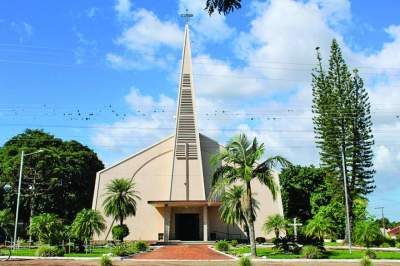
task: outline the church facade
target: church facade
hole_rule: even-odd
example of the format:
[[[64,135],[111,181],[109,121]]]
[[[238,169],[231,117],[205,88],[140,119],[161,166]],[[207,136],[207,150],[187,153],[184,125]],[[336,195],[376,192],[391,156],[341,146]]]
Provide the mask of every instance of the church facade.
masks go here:
[[[220,150],[221,146],[218,142],[198,132],[196,121],[195,102],[195,94],[193,82],[191,50],[188,25],[185,25],[184,40],[175,134],[170,136],[147,148],[97,173],[92,208],[104,213],[102,204],[105,197],[106,187],[114,178],[125,178],[134,181],[141,198],[137,203],[137,211],[136,216],[127,218],[124,223],[129,227],[130,234],[125,240],[169,241],[173,240],[194,241],[205,241],[223,239],[242,239],[246,238],[243,228],[236,225],[228,225],[223,223],[219,217],[218,209],[221,203],[217,201],[209,201],[213,168],[209,163],[210,158]],[[281,197],[279,193],[275,201],[267,188],[255,180],[252,184],[252,188],[259,205],[255,227],[256,237],[272,238],[272,235],[266,235],[262,230],[262,226],[268,215],[279,214],[283,215]],[[94,237],[98,240],[108,240],[112,239],[111,230],[115,222],[112,217],[106,217],[107,229],[100,235]],[[277,174],[274,179],[279,182]]]

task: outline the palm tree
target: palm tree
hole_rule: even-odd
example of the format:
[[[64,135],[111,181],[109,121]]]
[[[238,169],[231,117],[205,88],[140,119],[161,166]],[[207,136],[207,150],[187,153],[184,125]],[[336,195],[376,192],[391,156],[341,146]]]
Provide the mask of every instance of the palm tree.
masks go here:
[[[58,244],[62,238],[63,228],[62,220],[56,214],[50,213],[42,213],[42,214],[32,217],[31,222],[29,226],[29,231],[30,235],[34,237],[38,237],[40,242],[50,244],[48,245]]]
[[[244,207],[245,205],[246,191],[243,185],[234,185],[223,193],[221,200],[222,203],[219,209],[220,215],[223,222],[227,224],[238,224],[242,226],[246,232],[247,236],[249,236],[249,231],[247,222],[245,216],[245,211]],[[258,209],[258,203],[253,197],[254,207]],[[255,216],[255,211],[253,215]]]
[[[106,228],[105,221],[102,215],[98,211],[91,209],[82,209],[76,216],[71,226],[71,231],[72,235],[81,240],[88,241],[95,233],[99,235]]]
[[[277,191],[277,187],[274,181],[273,172],[272,168],[278,164],[282,166],[286,166],[290,164],[287,160],[279,156],[272,157],[260,163],[258,162],[264,154],[264,144],[259,145],[255,137],[251,143],[243,133],[232,138],[226,146],[217,154],[212,158],[211,163],[217,167],[212,177],[212,182],[213,190],[211,196],[213,198],[218,198],[218,196],[223,194],[227,187],[238,182],[244,184],[246,194],[243,203],[244,215],[249,227],[249,236],[252,256],[256,257],[256,250],[254,224],[255,217],[254,214],[254,204],[252,200],[252,194],[251,181],[256,179],[267,187],[271,192],[274,200],[276,199]]]
[[[268,216],[263,226],[263,231],[265,231],[267,233],[274,232],[275,234],[275,238],[279,238],[280,234],[280,231],[286,229],[288,225],[287,221],[285,220],[283,216],[279,214],[275,214],[275,215]]]
[[[14,226],[14,216],[10,209],[4,209],[0,211],[0,229],[5,235],[6,240],[7,238],[7,237],[12,235],[12,230]]]
[[[323,241],[325,237],[330,236],[334,236],[335,234],[335,228],[333,220],[327,217],[325,217],[319,214],[316,214],[313,218],[308,221],[307,224],[305,228],[305,234],[310,237],[315,237],[320,240]]]
[[[356,223],[354,230],[354,236],[353,236],[356,242],[356,243],[364,245],[369,248],[373,242],[380,239],[382,236],[379,225],[375,221],[369,220],[363,220],[365,221],[360,221]]]
[[[136,200],[140,200],[138,193],[135,189],[135,183],[122,178],[118,179],[114,179],[111,183],[107,185],[106,190],[106,197],[103,203],[104,211],[107,216],[113,216],[116,221],[117,219],[122,227],[124,219],[131,215],[134,216],[136,215],[136,208],[137,204]]]

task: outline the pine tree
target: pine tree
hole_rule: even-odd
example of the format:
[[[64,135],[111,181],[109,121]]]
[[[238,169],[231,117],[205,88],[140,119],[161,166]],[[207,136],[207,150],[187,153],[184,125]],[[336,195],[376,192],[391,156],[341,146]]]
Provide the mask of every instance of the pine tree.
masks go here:
[[[343,192],[343,173],[346,173],[349,198],[350,226],[354,220],[353,206],[354,199],[364,197],[374,189],[373,177],[374,173],[372,159],[373,155],[372,151],[373,139],[371,128],[372,124],[368,94],[363,86],[363,82],[356,70],[351,73],[346,65],[337,41],[332,40],[328,71],[324,71],[322,64],[322,58],[317,48],[318,67],[312,73],[313,99],[313,120],[316,143],[320,151],[320,161],[336,181],[334,184],[341,184]],[[340,200],[344,205],[344,197],[338,193],[333,200]]]

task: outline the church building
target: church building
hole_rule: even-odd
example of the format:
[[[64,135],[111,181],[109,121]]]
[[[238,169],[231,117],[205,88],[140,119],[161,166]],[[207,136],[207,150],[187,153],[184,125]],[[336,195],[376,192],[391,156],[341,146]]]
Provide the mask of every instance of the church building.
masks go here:
[[[195,91],[192,70],[191,45],[189,35],[189,28],[186,23],[184,33],[183,50],[180,79],[175,133],[147,148],[119,162],[112,165],[97,173],[92,208],[101,212],[106,219],[107,227],[102,234],[93,236],[97,240],[112,240],[111,229],[116,223],[113,218],[104,216],[103,203],[107,186],[113,179],[124,178],[134,181],[141,200],[137,200],[137,211],[136,216],[130,216],[124,222],[129,228],[130,234],[124,239],[128,240],[169,241],[177,240],[188,241],[206,241],[222,239],[246,239],[245,231],[240,226],[223,224],[219,216],[220,201],[209,201],[213,168],[209,163],[210,158],[219,151],[222,146],[216,141],[198,132],[195,108]],[[281,198],[279,192],[275,202],[267,188],[255,180],[252,185],[255,198],[259,203],[255,225],[255,236],[270,239],[273,235],[266,235],[262,230],[262,225],[267,217],[274,214],[283,214]],[[277,174],[274,179],[279,182]]]

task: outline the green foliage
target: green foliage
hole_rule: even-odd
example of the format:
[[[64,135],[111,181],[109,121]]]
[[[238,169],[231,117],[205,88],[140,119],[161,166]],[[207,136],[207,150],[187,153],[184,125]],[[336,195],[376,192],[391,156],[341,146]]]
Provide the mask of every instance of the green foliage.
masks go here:
[[[132,250],[124,244],[120,244],[118,245],[117,245],[113,248],[112,253],[115,257],[116,256],[124,257],[129,255],[132,254]]]
[[[326,173],[325,169],[312,166],[290,166],[283,169],[279,175],[280,180],[281,194],[285,217],[296,217],[303,223],[312,217],[311,196],[319,194],[325,202],[317,204],[319,206],[327,204],[325,195],[322,195],[326,190],[325,181]]]
[[[374,142],[371,128],[372,124],[368,94],[363,85],[363,81],[358,75],[357,71],[350,72],[344,60],[337,41],[332,41],[329,63],[329,68],[326,72],[322,66],[322,60],[319,51],[317,52],[318,66],[313,72],[313,120],[317,146],[320,150],[320,159],[323,165],[337,182],[331,183],[336,186],[336,191],[343,191],[343,172],[346,172],[349,197],[349,205],[351,224],[355,219],[353,208],[355,198],[363,198],[374,190],[374,182],[373,155],[372,146]],[[340,197],[344,194],[338,193]]]
[[[365,256],[370,258],[371,259],[376,259],[377,256],[375,251],[370,249],[367,249],[365,252]]]
[[[220,240],[219,242],[218,240],[214,246],[216,250],[221,251],[228,251],[229,249],[229,244],[228,242],[224,240]]]
[[[216,9],[220,15],[222,12],[225,16],[226,15],[236,9],[240,9],[241,7],[241,0],[207,0],[205,9],[208,11],[209,15],[213,14]]]
[[[10,209],[5,209],[0,211],[0,234],[4,234],[7,238],[7,236],[11,236],[13,231],[15,220],[14,216],[11,211]]]
[[[277,193],[277,187],[274,180],[273,169],[276,165],[283,166],[287,166],[290,164],[287,160],[280,156],[271,157],[264,161],[260,162],[265,149],[263,144],[259,144],[255,137],[251,142],[244,133],[233,137],[223,149],[212,158],[211,162],[216,168],[212,176],[212,186],[211,199],[219,198],[229,187],[239,183],[245,186],[246,195],[243,206],[245,206],[244,210],[245,216],[249,230],[249,236],[252,256],[256,256],[256,251],[254,227],[254,219],[255,221],[254,209],[255,209],[251,187],[251,181],[255,179],[268,188],[275,200]],[[221,162],[224,162],[223,166]]]
[[[140,200],[138,193],[135,189],[135,182],[121,178],[112,180],[112,182],[107,185],[106,190],[105,198],[103,202],[104,211],[107,216],[112,216],[115,220],[119,220],[120,225],[123,226],[123,220],[129,216],[136,216],[136,208],[137,204],[136,200]],[[118,239],[123,241],[123,237]]]
[[[368,256],[364,256],[360,261],[360,266],[372,266],[374,265],[370,258]]]
[[[306,226],[305,229],[305,234],[308,236],[312,236],[317,238],[323,240],[325,237],[334,235],[334,229],[335,225],[333,221],[329,218],[323,217],[322,215],[318,214],[308,221]]]
[[[148,248],[148,244],[146,242],[142,241],[135,241],[133,244],[133,248],[137,251],[146,251]]]
[[[280,251],[278,252],[291,253],[297,253],[299,249],[299,247],[294,239],[294,237],[292,236],[283,236],[285,237],[274,238],[273,242],[274,244],[274,249]]]
[[[113,265],[110,256],[104,254],[101,258],[100,261],[100,266],[111,266]]]
[[[238,241],[236,240],[232,240],[231,239],[230,244],[232,247],[236,247],[238,245]]]
[[[36,256],[41,257],[60,257],[64,256],[65,252],[64,247],[50,246],[45,245],[38,248],[36,252]]]
[[[94,233],[99,234],[106,229],[105,221],[101,214],[97,211],[92,209],[83,209],[78,213],[71,226],[71,232],[74,237],[82,241],[86,241],[90,240]]]
[[[354,242],[357,244],[369,247],[374,243],[378,242],[382,239],[382,235],[379,226],[375,221],[369,220],[366,220],[362,221],[358,221],[355,226],[353,234]]]
[[[395,247],[400,249],[400,242],[399,242],[395,244]]]
[[[385,242],[379,245],[379,247],[383,248],[388,248],[392,246],[388,243],[386,242]]]
[[[239,259],[239,263],[238,261],[239,266],[252,266],[252,262],[250,258],[247,256],[243,256],[245,257],[242,257]]]
[[[320,248],[316,246],[309,245],[307,246],[303,246],[302,249],[301,254],[302,254],[304,258],[311,259],[319,259],[323,257],[323,254]]]
[[[124,225],[115,225],[112,229],[112,235],[114,240],[124,241],[122,239],[128,235],[129,235],[129,227],[128,229],[127,225],[123,224]]]
[[[275,214],[275,215],[268,216],[264,223],[263,228],[262,226],[263,231],[267,233],[274,232],[275,234],[275,238],[279,238],[280,234],[281,231],[286,229],[288,225],[288,223],[284,218],[283,216],[279,214]]]
[[[11,189],[0,194],[0,209],[8,208],[15,209],[21,153],[23,149],[27,154],[42,149],[42,153],[24,157],[23,180],[21,188],[21,197],[19,218],[20,222],[29,223],[31,205],[35,213],[42,213],[51,212],[56,214],[68,223],[72,221],[79,210],[83,208],[90,208],[93,195],[93,189],[97,172],[105,167],[92,150],[76,141],[64,141],[40,130],[28,130],[11,138],[0,149],[0,184],[9,184]],[[30,186],[35,182],[35,189],[31,191]]]
[[[63,225],[61,220],[56,214],[48,213],[43,213],[32,218],[31,223],[29,227],[29,231],[32,236],[38,238],[41,243],[50,244],[48,245],[60,244],[62,239]]]

